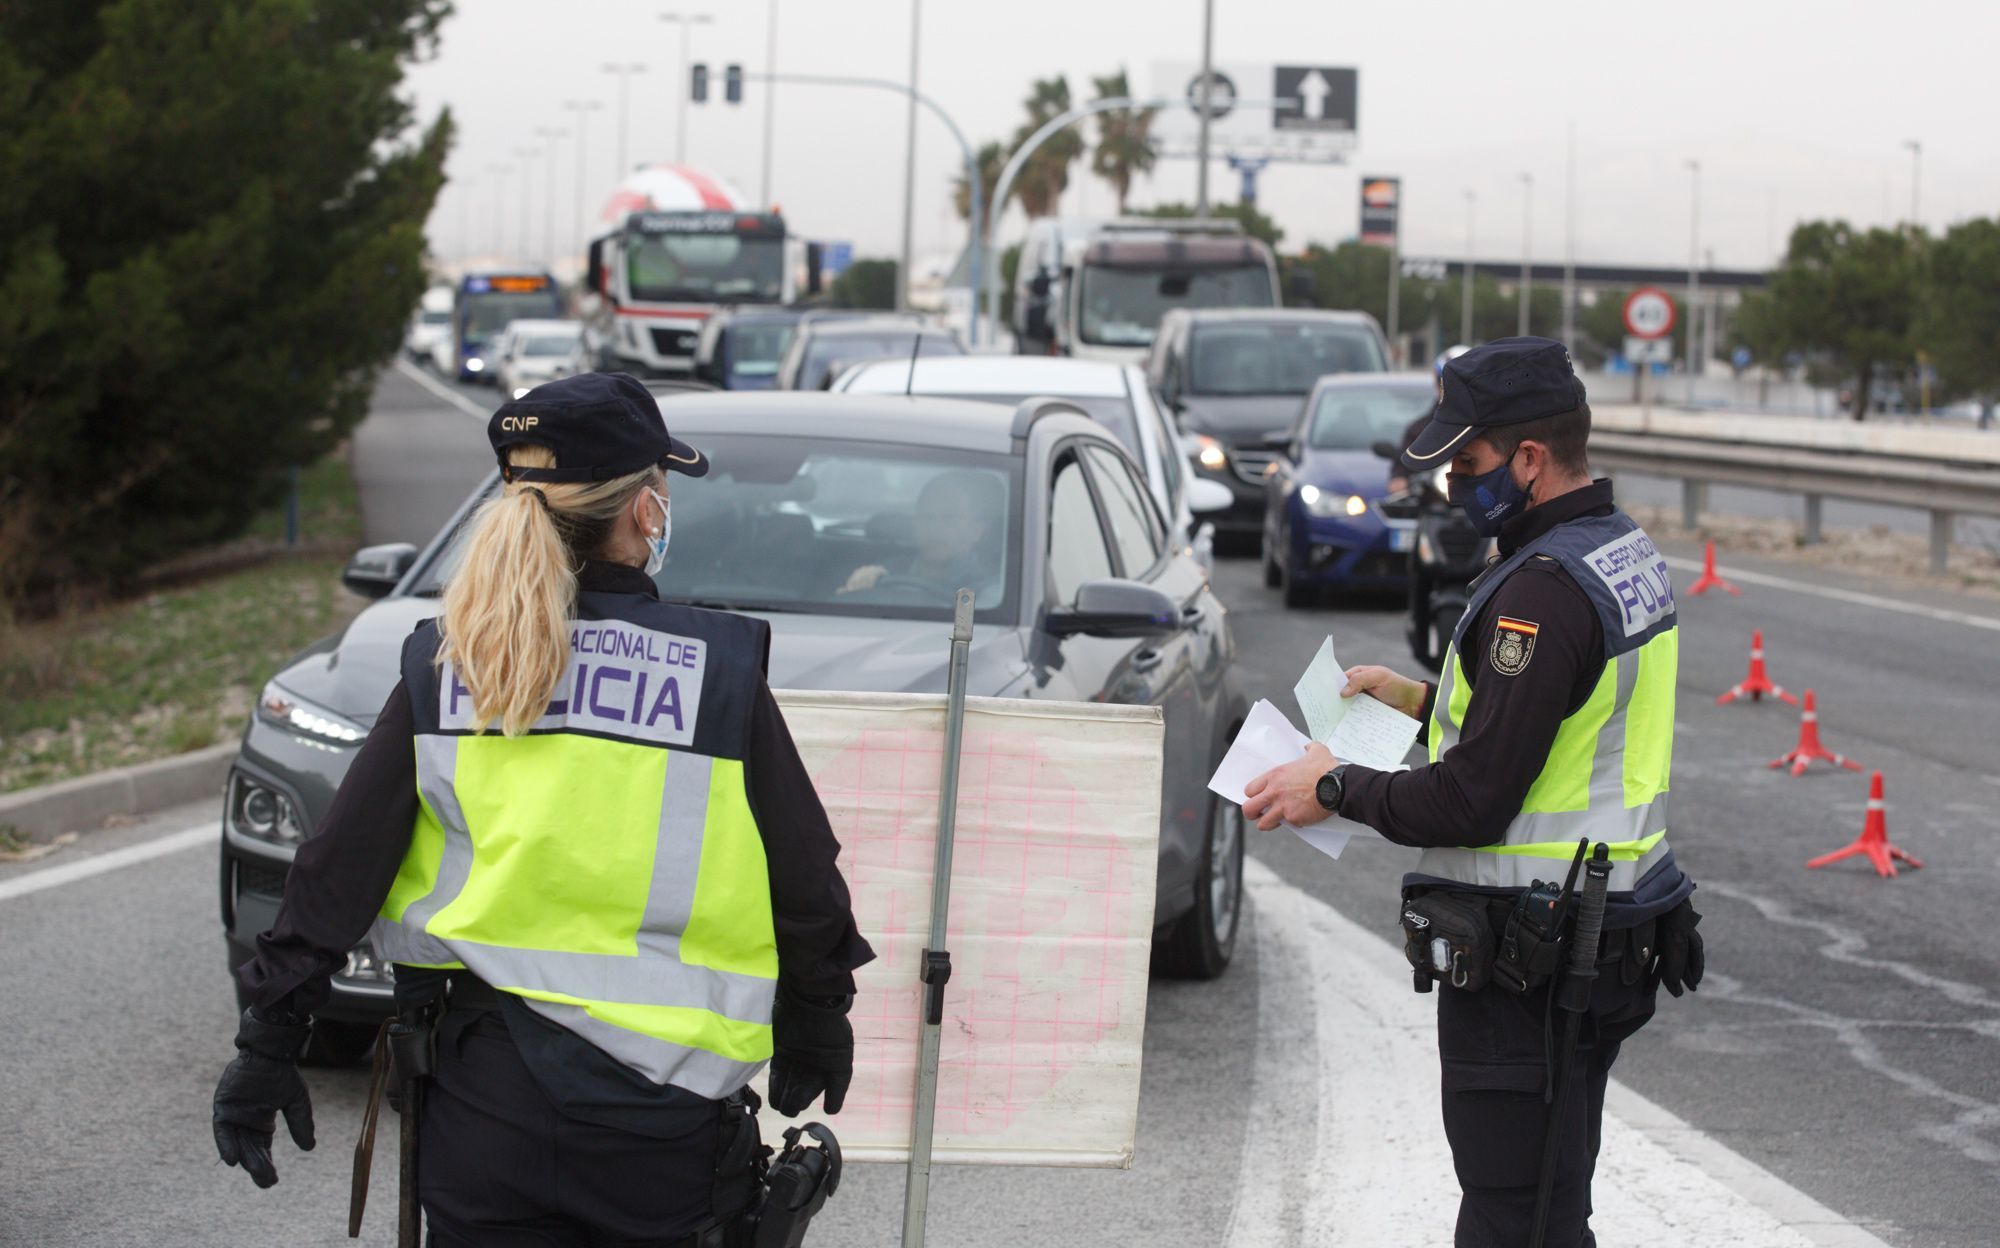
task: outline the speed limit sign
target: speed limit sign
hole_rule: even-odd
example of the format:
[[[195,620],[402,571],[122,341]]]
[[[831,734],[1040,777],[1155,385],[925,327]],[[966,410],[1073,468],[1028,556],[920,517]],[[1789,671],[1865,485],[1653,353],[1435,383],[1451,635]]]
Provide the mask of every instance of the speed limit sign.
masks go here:
[[[1676,314],[1673,302],[1667,293],[1655,287],[1645,287],[1633,291],[1627,298],[1623,307],[1624,324],[1632,336],[1644,339],[1656,339],[1666,336],[1674,327]]]

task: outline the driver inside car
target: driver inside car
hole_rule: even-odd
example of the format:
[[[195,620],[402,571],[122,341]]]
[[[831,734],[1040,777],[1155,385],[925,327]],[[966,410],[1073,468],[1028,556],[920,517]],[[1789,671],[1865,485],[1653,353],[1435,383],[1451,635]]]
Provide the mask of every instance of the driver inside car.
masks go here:
[[[990,527],[990,518],[978,502],[988,494],[987,482],[974,472],[948,472],[933,476],[920,491],[914,513],[914,551],[904,558],[857,567],[837,592],[841,595],[869,590],[886,577],[922,583],[937,588],[941,596],[949,596],[960,587],[985,585],[994,578],[990,559],[982,552]]]

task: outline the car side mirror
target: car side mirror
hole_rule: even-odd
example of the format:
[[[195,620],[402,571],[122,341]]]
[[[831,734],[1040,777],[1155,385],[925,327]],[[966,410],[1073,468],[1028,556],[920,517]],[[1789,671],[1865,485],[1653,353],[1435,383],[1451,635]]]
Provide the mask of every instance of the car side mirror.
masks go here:
[[[810,296],[820,294],[823,287],[822,269],[824,252],[822,244],[817,242],[807,242],[805,250],[805,278],[806,294]]]
[[[390,593],[412,567],[419,553],[417,547],[408,543],[391,543],[362,548],[350,560],[341,574],[342,585],[364,598],[379,599]]]
[[[1045,271],[1039,271],[1029,280],[1029,291],[1035,297],[1045,299],[1050,294],[1052,286],[1050,275]]]
[[[1402,492],[1384,497],[1376,504],[1383,518],[1395,520],[1417,520],[1421,513],[1421,493],[1413,488]]]
[[[1179,629],[1179,610],[1171,598],[1153,587],[1130,580],[1111,578],[1088,581],[1080,585],[1073,603],[1048,609],[1044,623],[1045,630],[1058,638],[1078,634],[1101,637],[1139,638],[1156,637]]]
[[[585,272],[583,278],[586,289],[599,294],[604,294],[602,276],[602,259],[605,240],[600,238],[591,242],[588,248]]]
[[[1197,515],[1210,514],[1228,509],[1234,503],[1234,495],[1228,486],[1207,477],[1189,477],[1186,482],[1185,498],[1190,512]]]
[[[1371,452],[1378,457],[1394,462],[1400,457],[1400,451],[1396,444],[1386,440],[1374,442],[1371,446]]]

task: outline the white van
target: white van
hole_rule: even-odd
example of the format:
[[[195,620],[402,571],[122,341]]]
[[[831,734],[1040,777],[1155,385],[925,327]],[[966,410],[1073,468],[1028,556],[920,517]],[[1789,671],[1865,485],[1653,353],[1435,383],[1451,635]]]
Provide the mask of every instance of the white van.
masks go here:
[[[430,361],[440,343],[449,342],[451,335],[451,319],[454,301],[454,290],[448,286],[433,286],[424,292],[417,311],[410,322],[404,341],[405,352],[413,360],[419,362]]]
[[[1017,353],[1027,355],[1050,355],[1062,299],[1065,255],[1109,224],[1101,219],[1046,217],[1031,220],[1022,245],[1014,282],[1011,322]]]

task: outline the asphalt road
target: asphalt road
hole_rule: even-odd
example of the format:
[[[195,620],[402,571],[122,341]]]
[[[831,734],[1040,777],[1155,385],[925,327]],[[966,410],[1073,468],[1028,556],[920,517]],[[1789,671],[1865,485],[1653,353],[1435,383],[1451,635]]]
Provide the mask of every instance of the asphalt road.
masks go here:
[[[1626,1048],[1616,1077],[1694,1128],[1895,1245],[1971,1248],[2000,1242],[2000,1051],[2000,958],[1985,926],[2000,877],[2000,768],[1991,755],[2000,618],[1991,606],[1942,594],[1900,598],[1873,585],[1769,562],[1733,564],[1746,572],[1743,597],[1685,597],[1672,835],[1683,865],[1700,881],[1711,972],[1698,996],[1662,1003],[1661,1017]],[[360,1071],[311,1071],[322,1145],[310,1156],[280,1148],[281,1186],[265,1194],[214,1161],[206,1106],[235,1024],[218,931],[212,833],[193,833],[173,853],[19,896],[8,883],[64,864],[0,865],[0,988],[8,1005],[0,1055],[0,1244],[343,1244],[347,1177],[363,1082]],[[1298,1181],[1338,1190],[1357,1165],[1353,1139],[1297,1125],[1285,1036],[1309,966],[1270,943],[1277,912],[1252,909],[1237,963],[1219,983],[1152,985],[1136,1166],[1129,1172],[938,1168],[930,1223],[934,1242],[960,1244],[1375,1243],[1320,1222],[1260,1237],[1244,1231],[1247,1206]],[[355,445],[366,505],[401,509],[369,521],[369,540],[424,540],[488,464],[476,422],[394,373]],[[1247,559],[1218,565],[1247,690],[1293,712],[1289,688],[1329,632],[1345,660],[1410,668],[1396,605],[1376,600],[1287,612]],[[1817,771],[1797,780],[1764,766],[1795,740],[1797,712],[1782,704],[1715,706],[1713,696],[1742,677],[1752,628],[1763,628],[1773,677],[1791,689],[1816,688],[1827,745],[1887,773],[1890,834],[1927,867],[1882,881],[1859,862],[1808,872],[1805,859],[1848,843],[1861,828],[1866,775]],[[1361,838],[1335,863],[1283,833],[1253,838],[1262,904],[1319,905],[1373,932],[1392,935],[1396,884],[1412,853]],[[855,1166],[812,1239],[822,1245],[894,1244],[903,1188],[899,1169]],[[215,822],[206,804],[86,839],[73,861]],[[1448,1160],[1438,1153],[1419,1169],[1376,1185],[1375,1195],[1448,1208]],[[1322,1029],[1301,1032],[1315,1045],[1396,1045],[1424,1083],[1426,1036]],[[378,1159],[368,1242],[386,1242],[391,1207],[386,1146]],[[1363,1124],[1360,1148],[1392,1149],[1397,1123]],[[1392,949],[1362,939],[1341,954],[1399,965]],[[1257,1173],[1247,1160],[1269,1155],[1289,1174]],[[1814,593],[1767,583],[1812,578]]]

